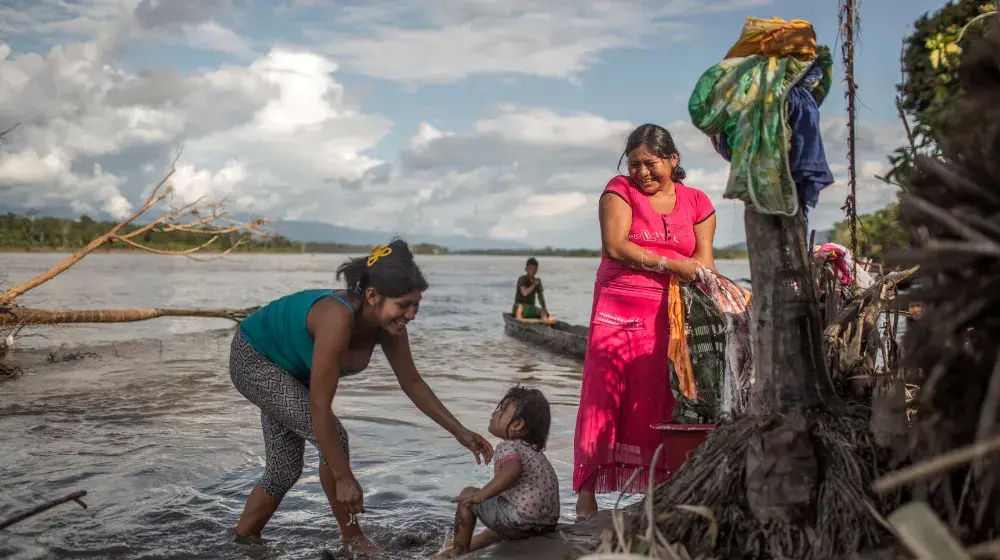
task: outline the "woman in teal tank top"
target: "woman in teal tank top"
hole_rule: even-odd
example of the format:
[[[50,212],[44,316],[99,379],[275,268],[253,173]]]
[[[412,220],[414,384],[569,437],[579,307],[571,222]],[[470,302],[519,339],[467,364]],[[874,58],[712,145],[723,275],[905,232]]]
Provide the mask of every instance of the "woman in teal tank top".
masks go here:
[[[387,246],[376,247],[370,256],[350,260],[338,267],[337,278],[345,278],[346,290],[305,290],[274,300],[245,319],[233,337],[230,359],[230,375],[237,390],[261,409],[261,421],[264,435],[266,462],[263,476],[250,495],[235,530],[240,536],[259,535],[283,498],[302,473],[306,440],[318,447],[320,454],[320,480],[340,528],[344,544],[362,553],[377,550],[352,517],[364,512],[363,491],[350,468],[348,434],[332,411],[332,403],[341,379],[364,371],[376,346],[380,345],[404,392],[423,413],[449,432],[480,461],[490,462],[494,450],[486,439],[464,427],[439,400],[419,374],[413,362],[407,334],[407,324],[415,318],[422,295],[428,286],[405,241],[395,239]]]

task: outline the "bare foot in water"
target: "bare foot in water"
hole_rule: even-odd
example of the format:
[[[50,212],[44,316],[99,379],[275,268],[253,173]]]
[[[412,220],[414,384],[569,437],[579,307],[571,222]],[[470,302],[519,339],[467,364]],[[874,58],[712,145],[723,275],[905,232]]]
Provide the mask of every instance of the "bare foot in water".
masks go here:
[[[343,543],[346,548],[351,552],[356,555],[368,556],[376,554],[382,551],[381,548],[365,536],[361,536],[345,540]]]
[[[439,560],[455,558],[458,556],[457,553],[453,547],[449,547],[442,550],[434,555],[430,556],[428,560]]]
[[[577,505],[576,503],[577,522],[589,521],[595,518],[598,513],[598,506],[595,493],[583,491],[578,496]]]

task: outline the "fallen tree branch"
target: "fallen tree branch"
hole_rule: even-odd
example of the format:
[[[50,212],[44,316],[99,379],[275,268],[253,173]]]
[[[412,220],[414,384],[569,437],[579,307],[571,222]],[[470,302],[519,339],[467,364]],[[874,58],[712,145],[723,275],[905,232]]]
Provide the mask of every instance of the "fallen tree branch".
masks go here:
[[[16,307],[9,308],[7,313],[0,314],[0,325],[36,325],[82,323],[113,323],[142,321],[162,317],[186,317],[219,318],[240,322],[259,307],[241,308],[195,309],[153,308],[120,309],[64,310]]]
[[[208,258],[200,258],[193,255],[207,248],[222,236],[244,232],[248,235],[261,232],[261,227],[271,220],[257,218],[244,222],[228,218],[222,202],[204,202],[200,200],[178,207],[168,208],[164,214],[134,229],[127,229],[133,222],[170,196],[174,191],[167,183],[176,170],[173,165],[163,179],[154,187],[144,203],[134,212],[103,234],[97,237],[81,249],[38,276],[14,286],[0,294],[0,307],[10,304],[18,297],[54,278],[100,247],[116,243],[154,254],[182,256],[201,261],[218,259],[226,255],[246,240],[246,236],[238,240],[219,255]],[[193,248],[181,249],[158,249],[135,240],[138,236],[165,232],[178,231],[205,236],[209,240]]]
[[[55,507],[71,501],[76,503],[86,510],[88,506],[81,499],[88,494],[86,491],[78,491],[57,499],[38,505],[31,509],[16,515],[9,519],[0,522],[0,530],[5,529],[17,523]]]

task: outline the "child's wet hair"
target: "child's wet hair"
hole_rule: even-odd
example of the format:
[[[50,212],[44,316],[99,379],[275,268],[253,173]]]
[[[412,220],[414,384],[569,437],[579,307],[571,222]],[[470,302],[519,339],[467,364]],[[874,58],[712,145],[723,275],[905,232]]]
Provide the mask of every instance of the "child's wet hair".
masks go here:
[[[497,410],[502,410],[509,405],[514,406],[514,413],[513,420],[521,420],[524,424],[524,432],[514,439],[521,439],[538,451],[544,450],[546,446],[551,424],[551,411],[549,403],[544,395],[540,390],[517,385],[508,390],[497,406]]]

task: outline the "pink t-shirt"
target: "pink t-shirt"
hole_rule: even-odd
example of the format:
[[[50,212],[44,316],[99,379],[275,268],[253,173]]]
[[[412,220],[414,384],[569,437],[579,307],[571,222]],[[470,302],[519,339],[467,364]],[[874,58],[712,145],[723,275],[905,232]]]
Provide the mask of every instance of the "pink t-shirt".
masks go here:
[[[496,466],[498,467],[506,461],[517,458],[521,460],[522,472],[514,483],[500,494],[510,502],[524,520],[542,524],[554,524],[558,522],[560,507],[558,480],[554,469],[544,454],[536,450],[522,440],[504,440],[495,447]]]
[[[675,181],[676,197],[675,207],[669,214],[661,214],[654,209],[648,195],[639,188],[627,177],[619,175],[611,179],[602,194],[613,193],[626,201],[632,209],[632,222],[629,234],[629,240],[655,254],[674,259],[690,258],[694,252],[696,244],[694,226],[711,217],[716,212],[709,197],[700,191]],[[643,287],[649,287],[666,289],[669,284],[669,275],[635,269],[627,265],[602,258],[597,274],[597,281]]]

